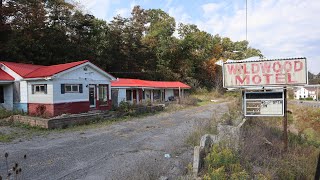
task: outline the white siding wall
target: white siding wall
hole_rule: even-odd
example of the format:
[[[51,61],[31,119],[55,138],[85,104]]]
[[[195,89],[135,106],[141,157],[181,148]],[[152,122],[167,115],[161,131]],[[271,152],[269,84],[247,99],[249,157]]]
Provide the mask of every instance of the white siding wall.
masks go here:
[[[84,67],[80,67],[71,71],[66,73],[59,76],[53,80],[53,98],[54,96],[53,102],[56,103],[71,102],[75,102],[88,101],[89,99],[89,85],[92,84],[98,85],[99,84],[109,84],[109,99],[111,99],[111,86],[110,79],[98,72],[94,69],[87,65],[86,67],[86,71],[85,72]],[[61,84],[82,84],[83,88],[83,93],[69,93],[61,94]]]
[[[28,86],[27,81],[20,81],[20,103],[28,103]]]
[[[300,88],[296,91],[295,96],[295,98],[298,99],[301,97],[302,98],[308,97],[308,90],[307,90],[304,88]]]
[[[44,81],[29,81],[27,85],[28,99],[28,103],[39,103],[52,104],[53,102],[53,83],[52,81],[48,81],[42,80]],[[47,84],[47,94],[32,94],[32,85],[36,85],[34,84]]]
[[[77,102],[88,101],[89,99],[89,85],[87,88],[88,83],[82,80],[76,80],[56,79],[54,80],[53,81],[54,86],[53,91],[53,98],[54,96],[53,102],[56,103],[73,102]],[[82,84],[83,88],[83,92],[81,93],[67,93],[67,92],[63,94],[61,92],[61,84]]]
[[[165,92],[165,101],[168,101],[169,99],[169,97],[174,96],[174,94],[173,89],[166,89]]]
[[[5,109],[12,110],[13,108],[13,85],[11,84],[9,85],[1,85],[3,86],[4,96],[4,103],[1,103],[0,105],[4,107]]]
[[[126,101],[126,89],[119,89],[118,94],[118,101],[119,105],[121,103],[119,102]]]

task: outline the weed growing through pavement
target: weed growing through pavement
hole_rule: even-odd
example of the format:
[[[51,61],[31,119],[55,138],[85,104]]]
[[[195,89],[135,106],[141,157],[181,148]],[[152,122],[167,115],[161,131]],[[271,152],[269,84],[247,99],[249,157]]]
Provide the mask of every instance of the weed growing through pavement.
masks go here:
[[[21,164],[26,164],[27,157],[26,153],[22,158],[23,159],[21,163],[16,162],[10,163],[9,160],[9,153],[6,152],[4,155],[5,158],[6,170],[5,174],[0,175],[0,179],[8,179],[8,180],[12,179],[17,180],[21,179],[22,180],[24,179],[23,175],[22,166]]]

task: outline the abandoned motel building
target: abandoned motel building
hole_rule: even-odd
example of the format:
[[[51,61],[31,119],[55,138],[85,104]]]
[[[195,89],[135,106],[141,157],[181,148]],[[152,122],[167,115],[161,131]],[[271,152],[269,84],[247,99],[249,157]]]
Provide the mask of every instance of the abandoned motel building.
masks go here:
[[[112,106],[118,106],[122,101],[137,104],[145,102],[163,102],[185,97],[185,90],[191,87],[180,82],[149,81],[137,79],[117,79],[94,64],[87,60],[63,64],[60,64],[48,66],[0,61],[0,107],[9,110],[16,110],[25,112],[31,115],[43,115],[49,117],[57,116],[63,114],[72,114],[83,113],[95,110],[110,110]]]

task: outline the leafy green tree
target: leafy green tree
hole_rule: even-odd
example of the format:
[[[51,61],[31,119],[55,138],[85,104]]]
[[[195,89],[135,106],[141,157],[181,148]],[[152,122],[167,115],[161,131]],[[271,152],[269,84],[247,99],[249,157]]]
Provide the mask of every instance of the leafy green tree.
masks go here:
[[[194,87],[221,88],[221,70],[216,66],[215,62],[221,59],[242,59],[254,56],[262,56],[260,50],[249,47],[249,43],[245,41],[233,42],[230,38],[213,35],[201,30],[194,24],[179,24],[176,30],[176,20],[161,9],[144,9],[139,6],[133,8],[130,17],[126,18],[119,16],[114,17],[111,22],[104,21],[82,11],[72,1],[58,0],[2,0],[0,10],[0,43],[6,46],[0,46],[0,58],[5,60],[47,65],[55,64],[87,59],[103,68],[117,77],[125,77],[158,80],[177,80],[186,82]]]

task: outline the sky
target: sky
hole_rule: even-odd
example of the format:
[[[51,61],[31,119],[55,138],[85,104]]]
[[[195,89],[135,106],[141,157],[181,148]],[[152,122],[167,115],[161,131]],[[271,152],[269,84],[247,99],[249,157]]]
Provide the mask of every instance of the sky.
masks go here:
[[[297,57],[306,57],[308,62],[308,70],[313,73],[318,74],[320,70],[320,0],[247,0],[247,7],[248,31],[247,35],[250,46],[261,50],[264,56],[268,59],[275,59]],[[175,19],[176,23],[195,24],[198,28],[214,35],[217,34],[224,37],[228,37],[235,41],[246,40],[246,0],[154,0],[75,0],[79,2],[84,10],[93,15],[108,22],[112,20],[114,16],[119,15],[123,17],[129,17],[132,9],[135,5],[139,5],[144,9],[162,9]]]

